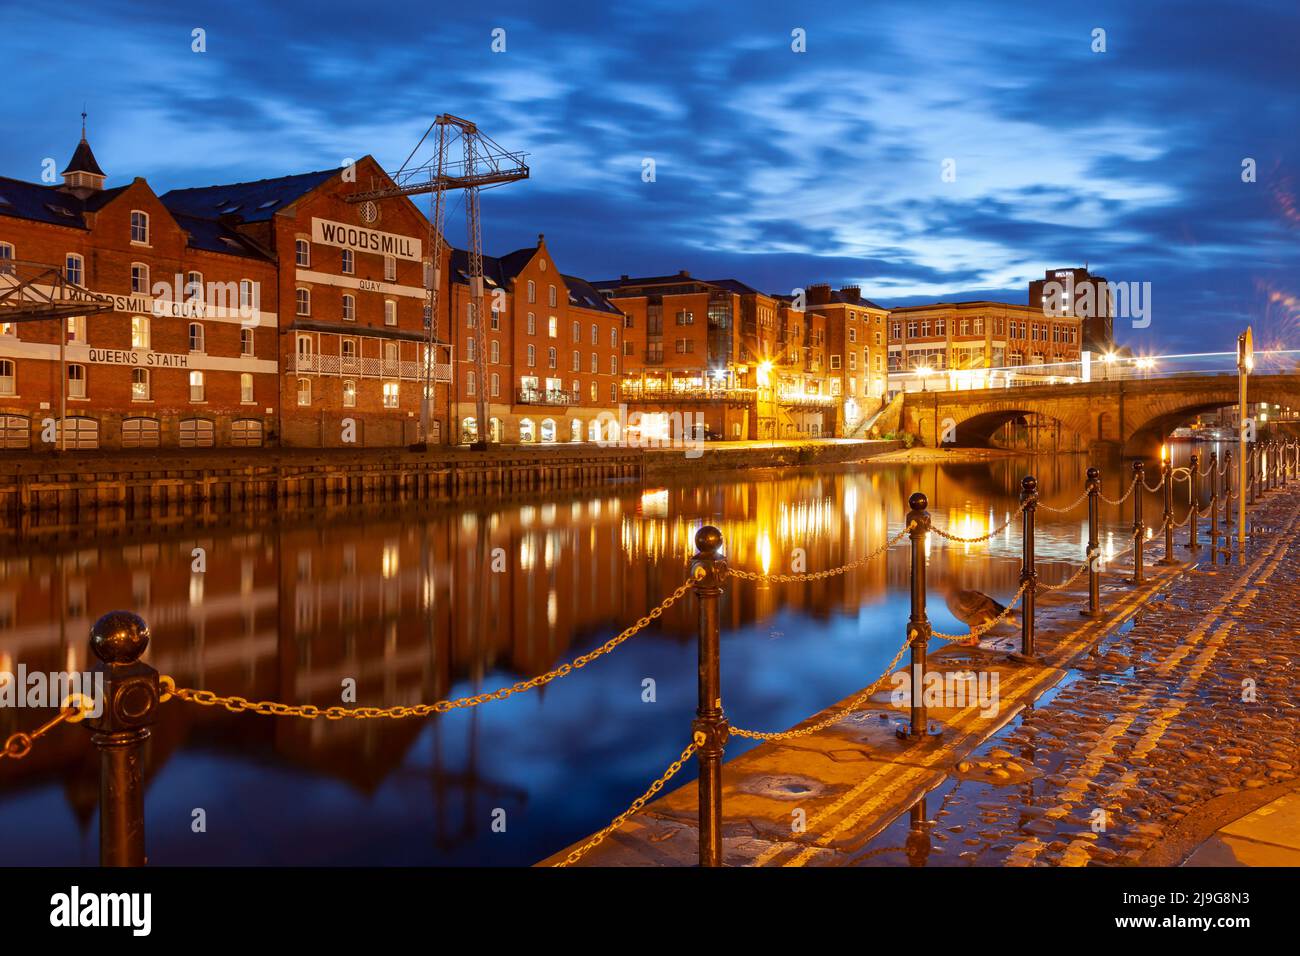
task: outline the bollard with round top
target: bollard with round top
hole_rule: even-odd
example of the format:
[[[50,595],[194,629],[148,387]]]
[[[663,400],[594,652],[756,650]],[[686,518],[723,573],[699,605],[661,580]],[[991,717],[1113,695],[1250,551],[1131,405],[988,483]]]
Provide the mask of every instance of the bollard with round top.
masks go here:
[[[91,629],[90,645],[97,662],[92,666],[92,676],[97,685],[96,716],[88,716],[82,724],[92,731],[92,741],[100,753],[100,865],[126,868],[146,864],[143,779],[144,749],[161,697],[157,670],[140,660],[149,644],[150,632],[144,620],[129,611],[112,611],[98,619]]]
[[[1019,580],[1024,589],[1021,600],[1022,624],[1021,646],[1019,651],[1008,656],[1013,660],[1024,663],[1038,663],[1041,659],[1035,649],[1035,602],[1037,579],[1035,549],[1035,524],[1038,493],[1038,482],[1035,476],[1024,476],[1021,482],[1022,524],[1022,568]]]
[[[698,694],[697,713],[692,728],[698,763],[699,865],[705,868],[722,866],[721,832],[722,812],[722,764],[729,728],[722,706],[720,683],[720,645],[719,602],[728,571],[727,559],[720,552],[723,541],[722,531],[712,526],[703,526],[695,534],[696,553],[691,560],[689,569],[698,603]]]
[[[1132,466],[1135,483],[1133,491],[1134,504],[1133,509],[1134,562],[1131,583],[1139,586],[1144,583],[1144,552],[1145,529],[1142,504],[1142,496],[1145,480],[1145,466],[1143,461],[1135,460]]]
[[[1201,482],[1199,469],[1200,461],[1199,455],[1194,452],[1190,456],[1189,479],[1189,539],[1186,547],[1194,552],[1199,550],[1199,526],[1200,512],[1199,499]]]
[[[928,498],[923,492],[914,492],[908,498],[909,512],[906,519],[911,545],[910,615],[907,626],[907,633],[910,640],[910,712],[907,726],[898,730],[898,736],[914,740],[939,735],[942,730],[931,725],[928,716],[924,693],[924,681],[927,665],[928,641],[932,633],[932,627],[928,619],[925,541],[931,527],[931,517],[928,512]]]
[[[1088,467],[1085,485],[1088,498],[1088,537],[1087,550],[1089,603],[1087,608],[1080,611],[1081,616],[1096,618],[1102,616],[1100,605],[1100,563],[1099,516],[1101,477],[1100,470],[1095,467]]]

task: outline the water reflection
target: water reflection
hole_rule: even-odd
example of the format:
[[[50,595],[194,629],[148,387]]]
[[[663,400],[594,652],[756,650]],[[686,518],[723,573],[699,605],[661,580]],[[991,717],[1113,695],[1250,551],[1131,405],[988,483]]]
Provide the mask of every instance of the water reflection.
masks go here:
[[[86,635],[96,616],[118,607],[136,609],[152,626],[151,663],[184,685],[257,699],[335,705],[350,679],[359,705],[387,707],[486,691],[544,671],[596,646],[654,606],[683,580],[696,529],[706,522],[721,526],[732,565],[760,571],[816,570],[851,562],[902,528],[909,492],[926,491],[936,523],[964,537],[986,534],[1013,514],[1025,460],[980,464],[860,466],[831,471],[785,471],[526,502],[277,524],[250,515],[245,527],[157,533],[95,544],[8,546],[0,560],[0,671],[86,667]],[[423,721],[300,721],[168,703],[151,742],[147,806],[151,861],[158,863],[343,863],[529,864],[606,823],[682,748],[695,706],[694,606],[688,599],[612,655],[536,692]],[[874,679],[902,640],[909,582],[906,546],[837,577],[795,586],[731,582],[722,604],[724,699],[733,721],[757,728],[783,728]],[[0,767],[0,864],[94,862],[97,768],[83,728],[66,727],[44,739],[29,758]],[[935,588],[977,589],[1005,602],[1019,586],[1019,521],[983,544],[926,543]],[[1049,583],[1068,577],[1087,544],[1083,507],[1062,516],[1040,512],[1040,574]],[[1082,492],[1086,460],[1065,456],[1034,461],[1047,504],[1063,507]],[[1103,546],[1113,554],[1127,546],[1129,505],[1103,509]],[[0,737],[37,723],[45,714],[0,708]],[[941,599],[930,610],[940,631],[962,630]],[[194,834],[189,824],[197,806],[207,811],[208,833]],[[1115,468],[1103,491],[1118,497],[1128,479]],[[491,829],[494,811],[505,812],[506,832]],[[1147,519],[1158,520],[1158,496],[1148,496]]]

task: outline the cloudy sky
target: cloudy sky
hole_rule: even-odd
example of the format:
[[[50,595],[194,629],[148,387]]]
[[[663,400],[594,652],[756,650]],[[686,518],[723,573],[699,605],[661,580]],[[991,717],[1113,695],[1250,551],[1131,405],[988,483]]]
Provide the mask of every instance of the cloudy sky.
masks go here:
[[[1300,347],[1300,115],[1300,4],[1279,2],[1002,2],[596,3],[301,2],[160,4],[100,1],[83,10],[1,0],[0,58],[9,74],[0,174],[36,181],[46,156],[63,166],[75,145],[83,101],[89,113],[90,140],[112,184],[141,175],[159,192],[173,187],[262,178],[333,166],[365,153],[398,168],[438,112],[469,116],[504,147],[529,152],[532,179],[483,193],[485,250],[496,255],[530,243],[542,232],[563,270],[590,278],[688,271],[703,278],[735,277],[773,293],[819,281],[857,285],[882,305],[982,297],[1025,303],[1028,281],[1050,268],[1086,264],[1114,281],[1151,283],[1152,322],[1143,330],[1117,321],[1118,338],[1143,351],[1230,349],[1240,326],[1251,321],[1264,341]],[[192,51],[194,29],[205,30],[206,52]],[[1257,182],[1242,182],[1246,158],[1254,160]],[[496,29],[505,30],[505,52],[491,49]],[[807,52],[793,51],[795,30],[803,31]],[[642,180],[646,159],[654,160],[655,182]],[[448,235],[459,243],[463,224],[453,219]]]

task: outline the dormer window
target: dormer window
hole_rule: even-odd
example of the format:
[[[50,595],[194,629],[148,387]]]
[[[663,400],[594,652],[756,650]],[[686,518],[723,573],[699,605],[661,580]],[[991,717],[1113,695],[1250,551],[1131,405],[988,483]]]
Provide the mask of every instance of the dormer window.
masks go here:
[[[149,244],[149,217],[147,213],[137,210],[133,210],[130,215],[130,239],[132,243]]]

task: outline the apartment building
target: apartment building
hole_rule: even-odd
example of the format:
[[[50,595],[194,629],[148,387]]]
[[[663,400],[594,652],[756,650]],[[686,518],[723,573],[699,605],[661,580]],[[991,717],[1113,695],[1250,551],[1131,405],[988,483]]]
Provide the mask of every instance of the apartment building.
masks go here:
[[[937,303],[895,308],[889,312],[888,367],[890,372],[913,372],[923,369],[939,372],[1079,362],[1081,351],[1081,322],[1077,316],[1045,316],[1039,308],[987,301]]]

